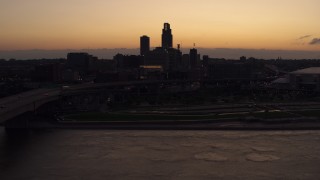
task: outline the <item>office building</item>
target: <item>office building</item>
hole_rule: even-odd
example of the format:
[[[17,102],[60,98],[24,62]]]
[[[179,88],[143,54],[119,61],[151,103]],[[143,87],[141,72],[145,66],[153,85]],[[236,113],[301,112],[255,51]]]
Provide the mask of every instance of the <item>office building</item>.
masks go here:
[[[173,46],[173,40],[172,31],[170,27],[170,24],[169,23],[165,23],[164,26],[164,27],[162,31],[162,48],[166,49],[168,48],[172,48]]]
[[[162,67],[165,71],[169,69],[169,64],[170,58],[169,54],[167,50],[162,48],[163,47],[158,47],[148,53],[147,54],[145,58],[145,65],[153,65],[162,66]]]
[[[196,69],[198,65],[198,56],[197,49],[193,48],[194,49],[190,49],[189,57],[190,59],[190,65],[191,69]]]
[[[144,35],[145,36],[141,36],[140,39],[140,54],[141,56],[145,56],[150,50],[150,39],[149,37]]]

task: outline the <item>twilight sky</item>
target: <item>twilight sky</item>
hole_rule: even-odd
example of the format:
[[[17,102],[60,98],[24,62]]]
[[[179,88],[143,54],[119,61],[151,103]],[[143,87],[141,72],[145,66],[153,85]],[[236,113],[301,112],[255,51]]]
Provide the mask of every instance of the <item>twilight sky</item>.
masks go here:
[[[161,30],[164,22],[169,22],[173,30],[174,44],[180,43],[184,48],[191,47],[195,42],[197,47],[210,48],[240,48],[263,49],[298,50],[320,50],[320,25],[319,21],[320,13],[320,0],[160,0],[38,0],[0,0],[0,50],[52,49],[115,48],[139,48],[139,36],[146,35],[151,36],[151,46],[160,46]]]

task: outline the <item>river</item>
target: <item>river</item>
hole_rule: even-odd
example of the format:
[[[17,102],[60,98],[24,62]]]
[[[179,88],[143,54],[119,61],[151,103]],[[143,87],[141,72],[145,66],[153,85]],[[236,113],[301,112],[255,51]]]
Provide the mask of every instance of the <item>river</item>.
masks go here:
[[[33,179],[45,180],[52,179],[131,179],[212,179],[316,179],[320,178],[320,131],[144,131],[138,130],[132,131],[92,130],[53,130],[33,131],[26,135],[13,138],[7,136],[3,128],[0,128],[0,179]]]

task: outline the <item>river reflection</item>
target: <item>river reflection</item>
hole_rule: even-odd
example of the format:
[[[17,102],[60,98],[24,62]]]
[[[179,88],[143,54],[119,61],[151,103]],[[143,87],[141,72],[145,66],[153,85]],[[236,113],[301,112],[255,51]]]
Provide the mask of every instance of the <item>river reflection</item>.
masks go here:
[[[320,175],[319,169],[320,161],[320,131],[121,131],[99,130],[55,130],[33,131],[21,136],[7,136],[2,128],[0,131],[0,142],[1,150],[0,159],[1,167],[0,172],[2,179],[317,179]]]

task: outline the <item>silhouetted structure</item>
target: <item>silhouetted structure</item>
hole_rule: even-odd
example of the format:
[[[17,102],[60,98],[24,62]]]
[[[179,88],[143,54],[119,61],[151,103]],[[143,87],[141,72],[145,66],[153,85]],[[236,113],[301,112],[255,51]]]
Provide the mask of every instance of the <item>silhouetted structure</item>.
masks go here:
[[[182,58],[181,68],[185,70],[189,70],[190,68],[190,55],[188,54],[184,54],[183,53]]]
[[[198,65],[197,61],[198,63],[198,58],[197,49],[193,48],[194,49],[190,49],[190,55],[189,53],[190,59],[190,65],[191,69],[196,69]]]
[[[284,77],[279,78],[272,82],[275,88],[276,87],[282,89],[295,89],[295,90],[299,89],[313,91],[313,90],[318,91],[320,91],[320,67],[312,67],[308,68],[302,69],[295,71],[289,73]]]
[[[143,79],[154,80],[162,80],[164,76],[163,74],[163,70],[162,66],[147,66],[143,65],[145,66],[140,66],[139,75],[140,79],[145,80]]]
[[[169,23],[165,23],[164,26],[163,30],[162,31],[162,48],[172,48],[173,46],[173,39],[172,32],[170,28],[170,24]]]
[[[128,55],[116,54],[113,59],[116,61],[116,67],[118,71],[121,70],[126,69],[133,70],[134,68],[138,69],[143,63],[143,58],[140,56],[132,55]]]
[[[208,55],[204,55],[203,58],[203,66],[205,69],[208,65],[209,61],[209,56]]]
[[[33,79],[38,82],[56,82],[56,83],[61,81],[62,79],[61,75],[62,73],[62,68],[60,64],[48,64],[44,65],[39,65],[35,66],[34,77]]]
[[[247,60],[246,56],[241,56],[240,59],[240,61],[244,61]]]
[[[169,60],[168,64],[169,68],[169,71],[174,71],[178,70],[179,66],[181,65],[182,59],[182,53],[179,49],[169,48],[168,47],[167,51],[169,55]]]
[[[145,65],[160,66],[165,70],[169,69],[169,55],[168,51],[163,48],[159,47],[156,48],[148,53],[145,58]]]
[[[140,54],[141,56],[145,56],[150,50],[150,39],[149,37],[144,35],[145,36],[141,36],[140,39]]]
[[[83,76],[88,75],[89,71],[93,71],[95,70],[95,66],[94,65],[98,58],[91,55],[87,53],[69,53],[67,56],[67,68],[69,68],[81,72],[79,73]]]
[[[81,77],[78,71],[75,71],[71,69],[67,69],[63,71],[62,74],[62,81],[66,83],[74,83],[79,82],[81,81]]]

